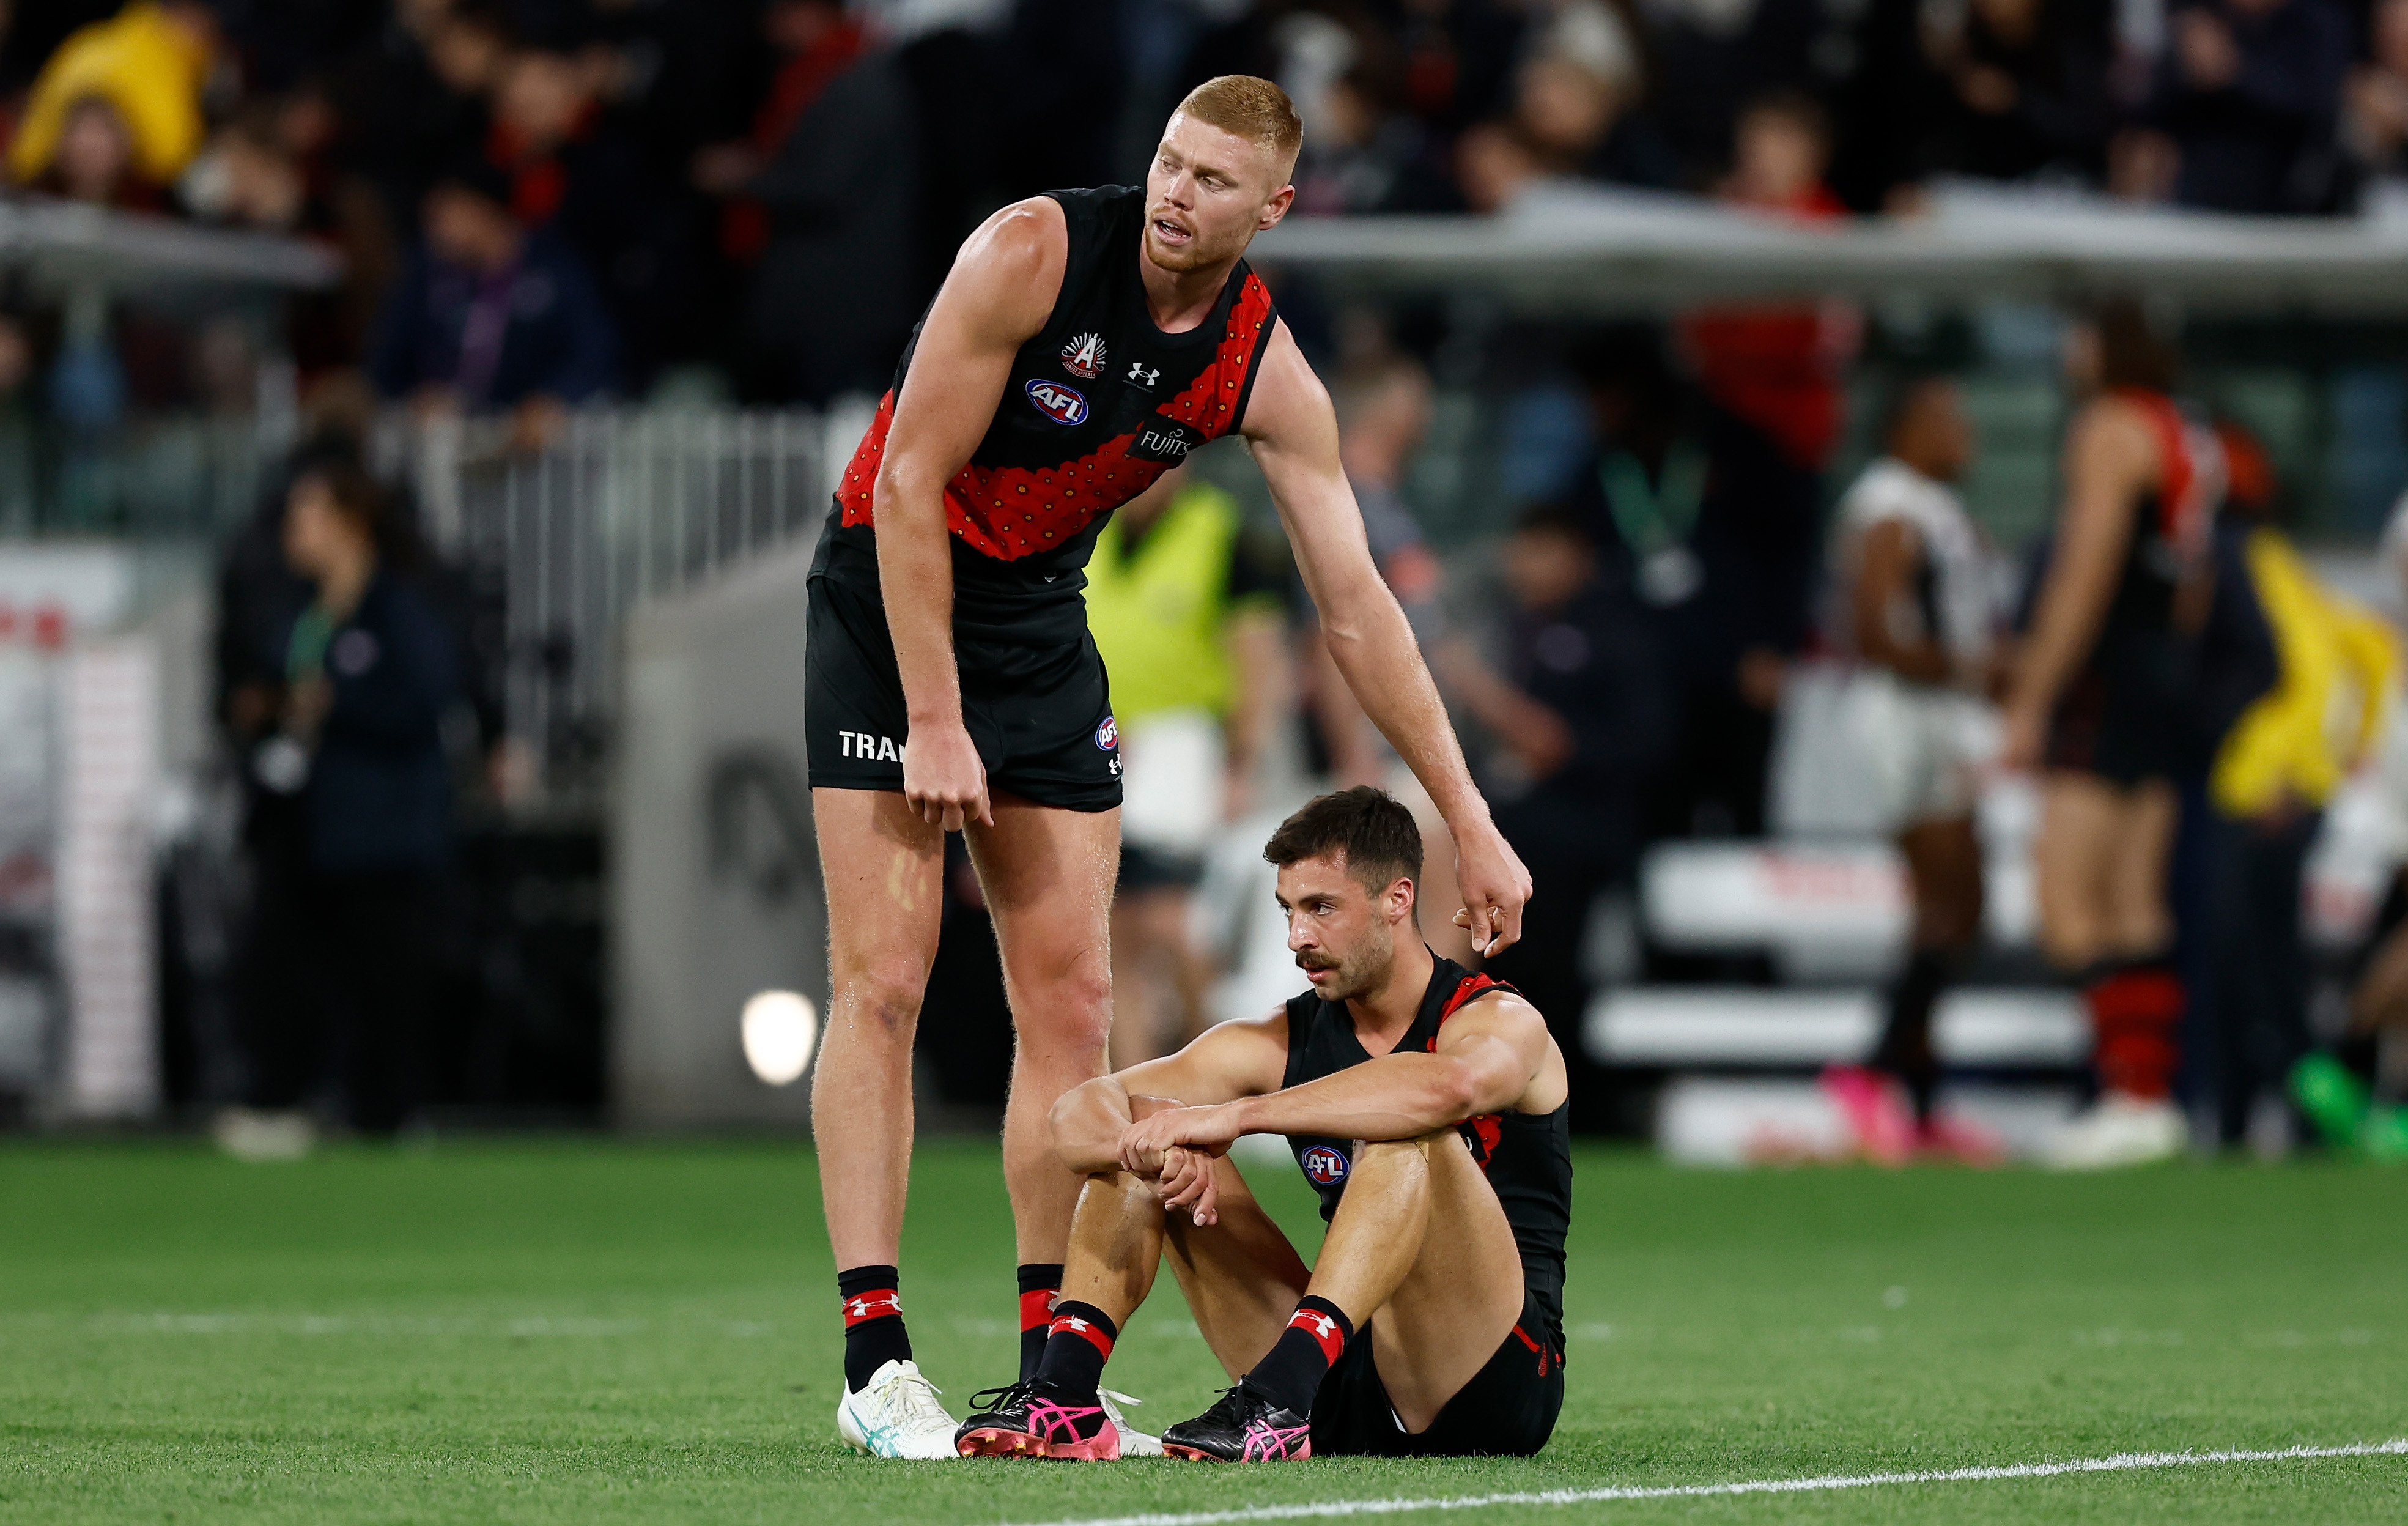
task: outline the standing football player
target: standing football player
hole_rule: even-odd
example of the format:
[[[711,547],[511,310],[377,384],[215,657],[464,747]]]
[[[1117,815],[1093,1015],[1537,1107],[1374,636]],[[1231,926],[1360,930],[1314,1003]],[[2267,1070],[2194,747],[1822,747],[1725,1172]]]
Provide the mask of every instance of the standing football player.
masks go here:
[[[844,477],[810,581],[806,705],[814,811],[830,914],[832,1002],[812,1097],[820,1174],[847,1323],[841,1436],[875,1456],[954,1457],[954,1425],[911,1359],[896,1268],[912,1137],[911,1039],[938,940],[944,833],[964,829],[995,923],[1018,1038],[1003,1148],[1019,1251],[1024,1373],[1041,1355],[1080,1181],[1050,1153],[1045,1119],[1064,1091],[1103,1073],[1111,1015],[1107,920],[1118,855],[1120,763],[1105,671],[1085,625],[1082,569],[1104,518],[1202,444],[1233,432],[1245,438],[1271,492],[1340,674],[1444,815],[1475,949],[1493,953],[1516,940],[1530,882],[1477,793],[1405,618],[1376,569],[1340,459],[1332,406],[1242,253],[1288,210],[1301,125],[1284,93],[1262,79],[1224,76],[1197,88],[1171,116],[1143,186],[1053,193],[1002,209],[967,240]]]

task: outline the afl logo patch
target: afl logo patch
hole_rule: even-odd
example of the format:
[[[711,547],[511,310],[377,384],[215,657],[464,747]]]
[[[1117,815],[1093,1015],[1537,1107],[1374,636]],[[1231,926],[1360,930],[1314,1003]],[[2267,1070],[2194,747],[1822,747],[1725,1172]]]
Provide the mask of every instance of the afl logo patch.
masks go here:
[[[1094,734],[1094,742],[1098,749],[1109,752],[1115,750],[1117,745],[1117,733],[1116,719],[1109,714],[1100,724]]]
[[[1302,1169],[1311,1180],[1321,1186],[1328,1186],[1342,1181],[1348,1174],[1352,1163],[1342,1152],[1326,1145],[1315,1145],[1306,1150],[1301,1157]]]
[[[1107,346],[1101,337],[1093,332],[1074,336],[1062,350],[1060,357],[1065,369],[1079,378],[1092,380],[1100,375],[1104,367]]]
[[[1032,379],[1025,383],[1025,394],[1038,409],[1057,423],[1067,425],[1077,425],[1089,416],[1089,405],[1082,394],[1070,386],[1040,379]]]

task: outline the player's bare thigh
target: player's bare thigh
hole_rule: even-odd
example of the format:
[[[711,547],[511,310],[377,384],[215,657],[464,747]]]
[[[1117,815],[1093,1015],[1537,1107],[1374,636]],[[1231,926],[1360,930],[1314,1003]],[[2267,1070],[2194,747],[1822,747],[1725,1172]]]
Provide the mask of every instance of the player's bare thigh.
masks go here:
[[[943,833],[910,809],[900,792],[822,787],[812,790],[813,819],[829,917],[834,1001],[841,1003],[850,996],[890,1003],[897,993],[884,988],[903,980],[910,986],[910,1008],[915,1013],[941,919]]]
[[[2172,791],[2160,784],[2127,789],[2092,774],[2067,770],[2049,773],[2043,782],[2042,824],[2034,857],[2043,952],[2060,968],[2076,969],[2111,956],[2151,953],[2168,936],[2163,885],[2175,813]]]
[[[1448,1401],[1489,1361],[1522,1316],[1524,1285],[1520,1254],[1501,1205],[1461,1135],[1451,1130],[1427,1141],[1429,1211],[1422,1249],[1396,1292],[1369,1322],[1375,1363],[1397,1417],[1413,1433],[1426,1429]],[[1358,1146],[1358,1173],[1365,1152],[1383,1146]],[[1411,1148],[1412,1142],[1400,1142],[1389,1148]]]
[[[1119,857],[1119,811],[1086,813],[1039,805],[1010,794],[997,794],[992,801],[994,826],[974,822],[966,830],[967,842],[995,924],[1008,984],[1025,995],[1070,982],[1101,1001],[1109,1001],[1109,918]],[[1015,1001],[1015,1015],[1024,1026],[1053,1015],[1023,1011]]]
[[[1297,1250],[1254,1198],[1235,1163],[1224,1156],[1215,1169],[1218,1223],[1199,1228],[1183,1210],[1169,1211],[1163,1247],[1205,1343],[1233,1381],[1268,1355],[1307,1289],[1310,1274]]]

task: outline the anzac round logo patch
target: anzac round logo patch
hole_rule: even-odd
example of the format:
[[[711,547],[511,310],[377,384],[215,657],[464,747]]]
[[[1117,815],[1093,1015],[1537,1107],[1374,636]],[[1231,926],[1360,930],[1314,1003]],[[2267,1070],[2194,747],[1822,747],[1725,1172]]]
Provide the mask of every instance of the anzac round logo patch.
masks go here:
[[[1094,332],[1073,336],[1061,352],[1061,359],[1065,368],[1073,375],[1082,379],[1094,379],[1101,374],[1105,364],[1107,349],[1105,340]]]

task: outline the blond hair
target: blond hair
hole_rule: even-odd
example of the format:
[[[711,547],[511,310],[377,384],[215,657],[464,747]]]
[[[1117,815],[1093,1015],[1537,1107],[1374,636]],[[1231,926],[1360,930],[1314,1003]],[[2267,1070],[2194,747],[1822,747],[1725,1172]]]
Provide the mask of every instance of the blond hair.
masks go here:
[[[1194,88],[1181,103],[1175,112],[1248,139],[1271,151],[1280,165],[1283,181],[1293,168],[1302,140],[1303,125],[1287,94],[1274,81],[1252,76],[1231,75],[1214,78]]]

